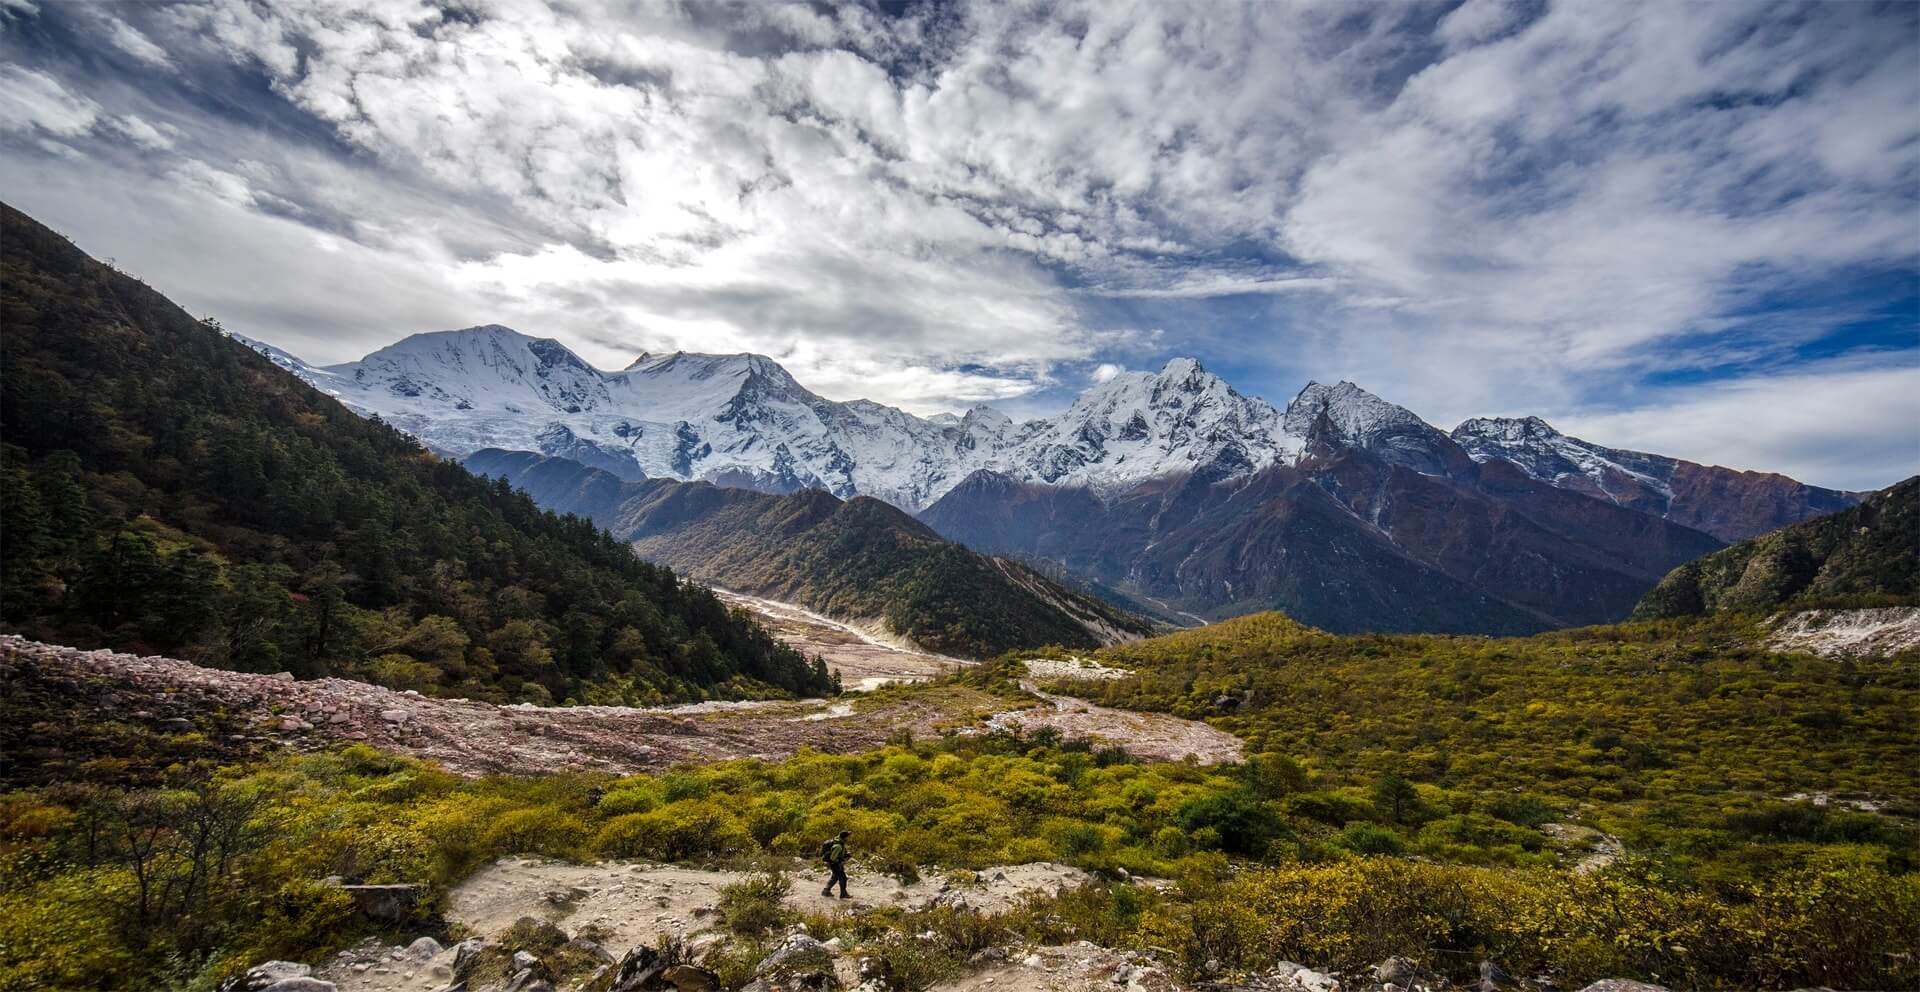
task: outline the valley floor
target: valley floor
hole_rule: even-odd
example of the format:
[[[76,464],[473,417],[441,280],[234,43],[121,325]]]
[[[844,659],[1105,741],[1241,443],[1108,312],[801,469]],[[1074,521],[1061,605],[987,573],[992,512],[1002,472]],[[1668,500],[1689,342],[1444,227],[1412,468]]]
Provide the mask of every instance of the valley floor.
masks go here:
[[[1037,700],[1015,701],[953,683],[873,695],[771,702],[710,702],[655,708],[604,706],[542,707],[435,698],[344,679],[312,680],[210,669],[172,658],[75,649],[0,636],[0,680],[23,699],[33,691],[50,712],[64,705],[106,709],[119,719],[165,734],[193,730],[217,735],[231,746],[305,751],[348,740],[431,760],[459,774],[538,774],[573,770],[630,774],[735,758],[784,759],[804,749],[837,754],[860,753],[904,736],[927,738],[947,733],[1054,727],[1064,736],[1089,736],[1151,759],[1179,760],[1191,753],[1206,762],[1233,760],[1241,753],[1238,739],[1201,723],[1165,714],[1114,711],[1028,688]],[[939,671],[931,657],[875,644],[866,660],[828,659],[849,683],[871,678],[923,681]]]
[[[761,625],[804,655],[822,657],[849,690],[866,691],[886,683],[921,681],[976,663],[968,660],[924,652],[892,642],[860,627],[831,619],[796,605],[715,588],[714,592],[729,606],[749,611]]]

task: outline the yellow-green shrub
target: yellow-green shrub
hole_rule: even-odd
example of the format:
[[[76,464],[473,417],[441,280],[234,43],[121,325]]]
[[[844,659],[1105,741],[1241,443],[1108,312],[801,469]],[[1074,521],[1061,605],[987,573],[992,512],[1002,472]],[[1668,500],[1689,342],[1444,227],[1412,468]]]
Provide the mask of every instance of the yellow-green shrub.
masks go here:
[[[603,857],[678,860],[707,855],[732,853],[748,849],[754,842],[738,818],[707,800],[684,799],[648,812],[627,814],[610,819],[594,838],[592,848]]]

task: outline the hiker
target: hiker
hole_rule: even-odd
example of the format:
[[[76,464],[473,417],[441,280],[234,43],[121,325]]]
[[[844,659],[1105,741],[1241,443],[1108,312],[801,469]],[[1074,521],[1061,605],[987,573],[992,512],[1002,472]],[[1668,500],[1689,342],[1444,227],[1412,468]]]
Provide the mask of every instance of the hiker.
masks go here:
[[[839,898],[848,898],[845,864],[849,856],[848,839],[851,831],[842,830],[835,839],[826,842],[822,850],[823,858],[831,873],[826,887],[823,891],[823,896],[832,896],[835,883],[839,885]]]

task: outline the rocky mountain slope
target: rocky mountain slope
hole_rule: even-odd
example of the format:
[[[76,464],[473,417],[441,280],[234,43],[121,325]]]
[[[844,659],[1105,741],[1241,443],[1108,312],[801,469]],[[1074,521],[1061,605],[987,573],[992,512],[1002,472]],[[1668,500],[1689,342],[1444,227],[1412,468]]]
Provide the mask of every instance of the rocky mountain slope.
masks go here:
[[[1806,485],[1779,474],[1741,471],[1645,453],[1603,447],[1562,434],[1538,418],[1473,418],[1456,427],[1450,434],[1476,461],[1500,459],[1510,462],[1535,479],[1641,511],[1708,533],[1724,541],[1739,541],[1794,522],[1842,510],[1857,503],[1861,495]]]
[[[565,521],[424,451],[412,438],[355,414],[188,314],[146,285],[88,257],[63,238],[10,207],[0,207],[0,439],[0,508],[7,552],[0,556],[0,626],[45,640],[171,652],[235,669],[349,677],[476,698],[550,700],[601,693],[634,700],[824,691],[827,673],[730,612],[709,593],[645,562],[589,526]]]
[[[1770,610],[1811,607],[1920,605],[1920,475],[1869,496],[1858,505],[1829,516],[1792,525],[1724,549],[1674,569],[1637,605],[1633,616],[1646,619],[1694,615],[1724,610]]]
[[[796,603],[844,621],[868,625],[935,652],[985,658],[1011,649],[1054,644],[1092,648],[1152,632],[1149,622],[1051,581],[1017,562],[977,554],[949,541],[889,504],[864,496],[844,501],[817,489],[782,495],[663,479],[627,481],[567,459],[486,448],[467,457],[467,467],[520,487],[549,509],[585,516],[634,546],[644,557],[729,590]]]
[[[1060,415],[1018,423],[988,408],[927,420],[869,402],[836,403],[810,393],[773,361],[759,356],[646,355],[618,374],[593,370],[558,343],[491,326],[415,336],[350,364],[315,369],[275,350],[269,356],[364,412],[375,413],[456,455],[492,447],[565,457],[630,481],[645,476],[785,493],[816,487],[843,499],[869,495],[916,513],[946,537],[1176,613],[1208,618],[1277,607],[1339,630],[1423,630],[1507,633],[1618,619],[1668,570],[1723,543],[1851,505],[1856,496],[1787,479],[1607,448],[1560,434],[1540,420],[1470,420],[1449,433],[1352,383],[1309,384],[1283,409],[1242,394],[1189,358],[1096,384]]]
[[[1719,546],[1709,535],[1534,480],[1504,461],[1476,463],[1443,433],[1415,421],[1372,433],[1357,432],[1324,410],[1311,422],[1308,454],[1298,462],[1243,476],[1216,471],[1169,478],[1103,499],[1086,489],[1037,486],[990,473],[977,473],[921,515],[940,533],[986,552],[1052,560],[1162,607],[1212,619],[1274,607],[1324,629],[1514,634],[1619,619],[1668,568]]]

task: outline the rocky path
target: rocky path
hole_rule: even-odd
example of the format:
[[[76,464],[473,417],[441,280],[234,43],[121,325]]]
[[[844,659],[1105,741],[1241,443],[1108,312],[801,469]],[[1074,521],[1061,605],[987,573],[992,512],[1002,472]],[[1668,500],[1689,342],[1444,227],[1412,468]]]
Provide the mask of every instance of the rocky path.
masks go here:
[[[502,930],[524,916],[545,919],[571,930],[589,926],[611,935],[606,942],[619,947],[656,943],[663,937],[684,938],[715,925],[721,889],[750,877],[748,872],[699,869],[640,863],[607,862],[581,865],[527,858],[506,858],[485,867],[455,889],[448,900],[447,918],[481,934]],[[795,865],[786,902],[798,911],[835,912],[886,907],[917,910],[938,904],[990,912],[1005,911],[1031,893],[1053,893],[1085,884],[1090,877],[1078,868],[1048,862],[984,869],[964,882],[932,872],[914,884],[864,871],[857,862],[850,867],[850,900],[821,896],[826,874],[816,864]]]
[[[1022,681],[1022,688],[1042,700],[1046,705],[996,714],[987,722],[990,727],[1030,732],[1043,726],[1056,728],[1066,737],[1085,737],[1122,746],[1136,756],[1153,760],[1180,761],[1192,757],[1204,765],[1242,760],[1244,743],[1230,734],[1200,722],[1159,713],[1136,712],[1103,707],[1072,697],[1045,692],[1032,681]]]

